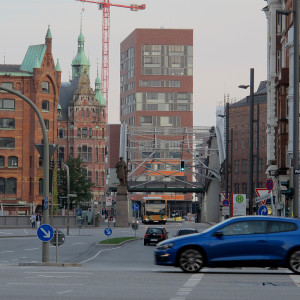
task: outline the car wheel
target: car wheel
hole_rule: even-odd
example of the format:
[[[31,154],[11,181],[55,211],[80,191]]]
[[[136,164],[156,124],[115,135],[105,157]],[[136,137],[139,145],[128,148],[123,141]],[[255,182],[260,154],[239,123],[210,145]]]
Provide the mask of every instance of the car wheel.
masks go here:
[[[289,266],[290,270],[291,270],[295,273],[300,274],[300,249],[296,249],[290,254],[289,259]]]
[[[204,262],[204,259],[202,254],[199,250],[193,249],[186,249],[180,254],[179,259],[179,265],[181,269],[185,272],[190,273],[196,273],[200,271],[203,266]]]
[[[148,245],[147,244],[145,240],[144,242],[144,246]]]

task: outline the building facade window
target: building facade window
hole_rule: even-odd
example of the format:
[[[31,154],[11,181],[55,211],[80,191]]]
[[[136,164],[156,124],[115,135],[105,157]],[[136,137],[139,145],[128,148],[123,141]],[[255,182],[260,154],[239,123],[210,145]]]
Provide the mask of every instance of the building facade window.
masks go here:
[[[86,117],[89,117],[90,115],[88,107],[86,110]]]
[[[0,118],[0,129],[11,129],[11,130],[15,129],[15,119],[13,118]]]
[[[92,128],[89,128],[89,137],[92,138],[93,134]]]
[[[45,100],[43,100],[42,103],[42,111],[47,112],[49,112],[49,101]]]
[[[88,182],[92,183],[92,172],[93,171],[89,170],[87,172],[87,178]]]
[[[244,159],[242,161],[242,173],[247,173],[247,163],[248,161]]]
[[[235,172],[237,175],[240,171],[240,161],[239,160],[235,160],[234,162],[235,168]]]
[[[83,129],[82,127],[82,138],[87,138],[88,136],[88,129],[84,127]]]
[[[50,93],[50,91],[49,82],[44,81],[43,83],[42,81],[42,93]]]
[[[244,140],[241,140],[241,149],[244,149]]]
[[[82,145],[84,146],[78,147],[78,157],[84,162],[92,162],[92,149],[91,145],[89,148],[87,145]]]
[[[59,130],[59,138],[64,138],[64,130],[65,129],[61,128]]]
[[[49,130],[49,120],[45,119],[44,118],[44,122],[47,130]]]
[[[15,147],[15,138],[5,137],[0,137],[0,149],[14,149]]]
[[[17,192],[17,182],[16,178],[11,177],[6,179],[0,177],[0,194],[16,194]]]
[[[14,156],[10,156],[9,158],[8,156],[8,167],[18,167],[18,157]]]
[[[0,99],[0,110],[14,110],[15,108],[15,100],[11,99]]]
[[[39,195],[42,195],[43,193],[43,178],[40,178],[39,181]]]
[[[77,137],[81,137],[81,128],[78,128],[77,131]]]
[[[5,157],[4,156],[0,156],[0,167],[5,167]]]
[[[13,83],[9,82],[3,82],[2,84],[1,82],[1,87],[12,89],[13,89]],[[1,93],[8,93],[6,91],[2,90],[1,89]]]

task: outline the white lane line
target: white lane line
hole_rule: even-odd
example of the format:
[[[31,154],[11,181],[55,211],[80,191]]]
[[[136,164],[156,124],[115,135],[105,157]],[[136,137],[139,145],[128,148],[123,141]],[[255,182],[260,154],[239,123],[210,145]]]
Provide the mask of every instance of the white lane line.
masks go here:
[[[61,294],[59,295],[67,293],[72,292],[72,290],[65,290],[67,291],[58,292],[58,294]]]
[[[4,252],[0,252],[0,254],[11,253],[15,252],[13,251],[2,251]]]
[[[84,244],[86,243],[74,243],[71,245],[79,245]]]
[[[300,287],[300,275],[290,275],[291,278],[297,286],[298,287]]]
[[[113,250],[115,250],[119,248],[121,248],[121,246],[115,248],[113,248],[102,250],[101,250],[92,257],[88,259],[81,262],[80,264],[82,264],[95,258],[102,252]]]
[[[170,298],[169,300],[185,300],[187,296],[191,293],[194,287],[199,284],[204,275],[205,274],[193,274],[183,285],[183,287],[180,287],[175,297]]]
[[[85,272],[65,272],[49,271],[25,271],[24,273],[34,274],[36,273],[40,274],[44,273],[49,274],[53,273],[56,274],[73,274],[88,275],[92,275],[95,273]]]
[[[73,285],[78,286],[78,285],[82,286],[85,284],[81,284],[75,283],[77,284],[67,283],[56,283],[58,284],[51,283],[47,283],[48,287],[49,285],[58,286],[64,286],[69,285],[67,286]],[[26,283],[15,283],[11,282],[13,283],[6,283],[9,285],[34,285],[38,284],[36,282]]]
[[[1,234],[3,234],[10,235],[14,233],[1,232],[0,233]]]
[[[23,250],[28,251],[39,250],[41,248],[30,248],[26,249]]]

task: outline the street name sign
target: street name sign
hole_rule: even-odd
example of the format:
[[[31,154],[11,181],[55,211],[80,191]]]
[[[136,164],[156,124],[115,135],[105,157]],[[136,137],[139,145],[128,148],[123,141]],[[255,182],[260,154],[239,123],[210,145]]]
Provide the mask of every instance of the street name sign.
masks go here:
[[[44,242],[47,242],[51,240],[54,234],[54,231],[52,226],[48,224],[44,224],[40,226],[37,231],[37,235],[40,240]]]
[[[294,169],[294,174],[299,175],[300,173],[300,169]]]

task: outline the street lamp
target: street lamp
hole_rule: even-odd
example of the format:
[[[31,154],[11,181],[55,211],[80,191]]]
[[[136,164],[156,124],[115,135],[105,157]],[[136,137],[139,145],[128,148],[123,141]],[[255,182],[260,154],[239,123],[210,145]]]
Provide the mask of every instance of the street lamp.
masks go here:
[[[252,67],[250,70],[250,85],[244,85],[240,85],[239,88],[247,89],[250,86],[250,121],[249,126],[250,130],[249,135],[249,187],[249,215],[253,215],[253,122],[254,116],[253,118],[254,112],[254,70]]]

